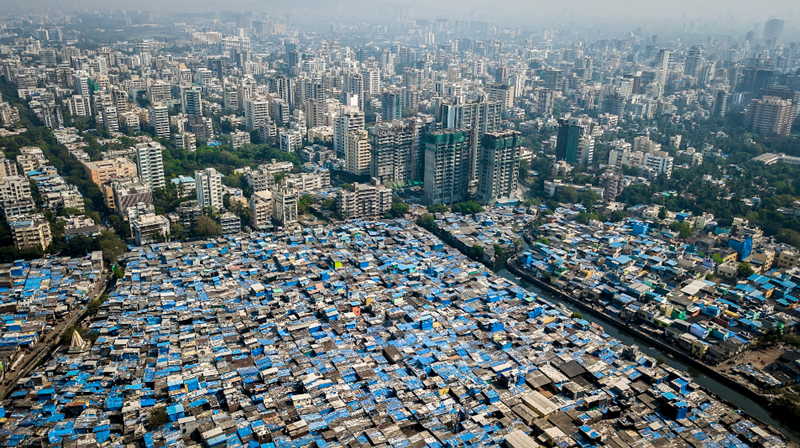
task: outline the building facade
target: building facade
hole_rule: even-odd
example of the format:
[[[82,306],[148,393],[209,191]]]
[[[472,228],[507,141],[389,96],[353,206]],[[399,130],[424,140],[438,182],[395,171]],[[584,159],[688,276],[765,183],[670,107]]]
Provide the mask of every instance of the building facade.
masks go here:
[[[125,157],[84,163],[85,172],[92,182],[99,186],[108,182],[115,178],[119,178],[138,177],[138,166]]]
[[[166,182],[164,172],[163,163],[162,146],[156,142],[149,142],[145,143],[140,143],[136,145],[137,164],[139,178],[153,190],[166,187]]]
[[[269,189],[262,191],[256,191],[252,196],[249,203],[251,220],[250,225],[253,229],[262,230],[271,225],[272,216],[273,214],[273,200],[272,193]]]
[[[744,123],[745,127],[755,133],[762,134],[768,134],[789,135],[795,115],[796,104],[793,104],[792,100],[771,96],[766,96],[759,99],[755,98],[750,101],[744,115]]]
[[[424,200],[426,204],[451,204],[465,200],[468,196],[468,191],[471,174],[471,159],[472,145],[470,132],[461,130],[443,130],[427,134],[425,138],[425,161]]]
[[[492,204],[500,198],[511,199],[517,197],[520,154],[519,141],[522,135],[516,131],[509,130],[505,131],[487,133],[482,140],[479,170],[480,171],[478,188],[477,199],[485,204]]]
[[[367,184],[353,183],[349,190],[341,189],[337,191],[337,213],[340,218],[345,219],[358,219],[374,217],[379,217],[386,213],[391,207],[392,201],[392,193],[391,189],[378,184],[374,178],[372,184]]]
[[[277,188],[273,195],[273,217],[275,221],[282,225],[285,225],[297,222],[298,218],[298,207],[297,209],[298,194],[296,190],[285,188]]]
[[[15,245],[19,250],[30,249],[37,249],[46,250],[49,245],[52,241],[51,227],[43,215],[34,215],[18,219],[10,223],[10,225]]]
[[[345,143],[345,170],[357,175],[368,175],[370,171],[371,157],[371,147],[368,133],[365,129],[347,133]]]
[[[211,207],[217,210],[223,209],[223,201],[222,176],[213,168],[207,168],[201,171],[195,171],[195,176],[197,200],[202,208]]]

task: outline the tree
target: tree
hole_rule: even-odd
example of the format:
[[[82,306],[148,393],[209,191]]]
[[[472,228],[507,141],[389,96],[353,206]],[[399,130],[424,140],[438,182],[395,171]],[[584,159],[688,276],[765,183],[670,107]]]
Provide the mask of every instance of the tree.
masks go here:
[[[485,250],[483,246],[477,245],[473,245],[468,251],[468,256],[469,256],[474,259],[481,259],[483,255]]]
[[[397,198],[396,202],[394,199],[389,211],[387,213],[387,217],[394,218],[405,216],[409,211],[409,206],[398,198]]]
[[[60,216],[77,216],[82,214],[83,213],[79,210],[74,208],[71,208],[67,207],[60,210],[58,214]]]
[[[618,222],[624,220],[627,216],[625,212],[620,210],[616,210],[609,214],[608,220],[612,222]]]
[[[788,229],[783,229],[779,231],[775,239],[779,242],[789,244],[796,247],[800,248],[800,233],[794,230]]]
[[[328,210],[335,211],[336,209],[336,203],[337,203],[336,199],[332,198],[327,198],[329,199],[324,199],[322,204],[324,208]]]
[[[579,312],[573,312],[571,316],[574,319],[583,319],[583,315]]]
[[[627,176],[632,176],[637,177],[641,176],[642,172],[641,168],[635,166],[631,166],[623,165],[622,168],[622,173]]]
[[[117,280],[124,278],[124,270],[122,267],[118,266],[114,268],[113,275],[114,279]]]
[[[100,308],[101,304],[102,303],[98,300],[91,300],[87,305],[87,311],[92,314],[96,313]]]
[[[497,257],[501,257],[504,253],[504,250],[502,246],[498,244],[494,244],[493,246],[495,253]]]
[[[449,209],[446,205],[440,204],[431,204],[426,207],[429,213],[443,213],[449,211]]]
[[[430,213],[425,213],[418,218],[417,223],[420,226],[428,230],[432,230],[434,228],[435,222],[433,215],[429,214]]]
[[[748,262],[741,262],[737,267],[736,273],[737,277],[743,278],[747,278],[755,273],[751,266]]]
[[[304,194],[298,201],[298,214],[305,214],[309,212],[311,204],[314,202],[313,197],[308,194]]]
[[[97,238],[96,241],[98,249],[103,252],[103,258],[110,264],[116,263],[121,255],[127,251],[127,246],[119,237],[116,233],[107,230],[102,232]]]
[[[557,199],[559,202],[571,204],[575,203],[577,201],[578,195],[577,191],[574,187],[570,186],[565,186],[558,191],[557,195]]]
[[[712,262],[713,261],[717,264],[722,264],[724,261],[722,257],[719,253],[715,253],[711,255]]]
[[[580,203],[590,210],[593,210],[595,204],[600,200],[600,196],[592,190],[587,190],[582,192],[578,195],[578,199]]]
[[[183,225],[179,223],[175,223],[170,226],[170,233],[171,237],[183,241],[186,237],[186,231]]]
[[[163,425],[169,421],[169,417],[165,407],[159,406],[149,413],[148,416],[147,421],[149,429],[155,429]]]
[[[205,238],[222,235],[222,226],[209,216],[198,216],[193,226],[192,231],[193,235],[200,238]]]
[[[666,358],[662,357],[664,356],[659,356],[657,357],[656,358],[656,363],[657,365],[661,365],[666,363]]]
[[[131,230],[130,226],[128,222],[122,220],[117,214],[112,214],[109,218],[111,225],[114,229],[114,232],[118,235],[123,235],[127,236],[131,235]]]
[[[59,344],[63,346],[69,346],[72,340],[74,332],[81,334],[80,327],[74,325],[71,326],[66,328],[62,334],[59,339]]]
[[[482,211],[482,207],[480,203],[471,200],[455,204],[452,207],[453,212],[457,213],[466,214],[473,214],[473,215]]]
[[[519,170],[519,178],[523,180],[525,180],[528,176],[531,167],[530,162],[526,159],[522,159],[521,161],[520,159]]]
[[[693,234],[692,229],[687,224],[680,222],[673,222],[670,226],[671,230],[678,232],[680,238],[683,239],[687,238]]]
[[[575,219],[575,222],[577,222],[584,225],[588,225],[590,222],[592,218],[591,214],[581,211]]]
[[[94,212],[96,211],[87,210],[85,214],[87,216],[92,219],[95,223],[96,224],[100,224],[101,222],[101,218],[99,214],[100,213]]]
[[[661,220],[666,219],[667,217],[666,208],[664,207],[660,207],[659,210],[658,215],[658,219]]]

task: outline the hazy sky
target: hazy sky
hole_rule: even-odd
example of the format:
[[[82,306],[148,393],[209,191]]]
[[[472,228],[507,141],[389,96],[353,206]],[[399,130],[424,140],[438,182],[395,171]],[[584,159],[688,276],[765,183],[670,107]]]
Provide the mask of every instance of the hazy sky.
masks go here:
[[[205,11],[213,10],[296,11],[334,11],[360,16],[370,11],[385,10],[381,6],[400,4],[413,4],[415,16],[419,18],[427,14],[470,16],[474,21],[485,17],[495,19],[500,15],[523,21],[528,14],[533,20],[545,17],[595,17],[607,19],[621,18],[680,19],[684,17],[728,20],[732,17],[743,22],[762,22],[772,17],[787,19],[787,28],[792,27],[793,12],[800,7],[800,0],[553,0],[408,0],[404,1],[388,0],[165,0],[0,0],[0,11],[4,8],[19,10],[23,8],[38,7],[47,8],[53,6],[65,9],[72,7],[95,9],[122,8],[131,10],[150,9]]]

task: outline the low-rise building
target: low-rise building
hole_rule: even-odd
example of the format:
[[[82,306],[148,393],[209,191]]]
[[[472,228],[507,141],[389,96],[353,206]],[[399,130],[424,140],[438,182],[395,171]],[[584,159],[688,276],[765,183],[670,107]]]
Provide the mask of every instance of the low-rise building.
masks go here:
[[[0,178],[0,202],[15,202],[32,198],[31,197],[30,181],[26,178],[21,176],[9,176]]]
[[[245,145],[251,143],[250,135],[248,132],[240,131],[234,131],[229,134],[230,142],[233,149],[237,149],[241,148]]]
[[[251,220],[250,224],[253,229],[261,230],[271,225],[273,203],[272,192],[268,190],[254,192],[249,202]]]
[[[30,215],[11,222],[10,226],[15,244],[18,250],[31,249],[37,249],[46,250],[49,245],[52,241],[51,227],[43,215]]]
[[[197,147],[196,140],[196,136],[192,133],[186,132],[175,134],[175,144],[176,146],[184,149],[188,152],[192,152],[196,151]]]
[[[220,224],[222,228],[222,233],[226,235],[229,234],[233,234],[241,232],[241,222],[240,218],[236,215],[230,212],[224,212],[220,217]]]
[[[84,168],[90,180],[99,186],[108,182],[116,178],[125,178],[138,177],[137,165],[125,157],[120,158],[110,159],[84,163]]]
[[[176,211],[179,217],[180,224],[183,225],[186,230],[188,230],[193,226],[196,219],[203,214],[203,209],[197,200],[189,200],[179,204]]]
[[[72,216],[68,218],[65,218],[66,224],[64,230],[64,238],[68,241],[76,236],[81,235],[91,238],[98,237],[103,229],[90,218],[83,216]]]
[[[24,147],[20,149],[20,153],[17,157],[17,163],[20,169],[21,174],[26,174],[32,171],[34,171],[46,166],[49,160],[45,158],[43,151],[37,147]]]
[[[161,237],[168,237],[170,230],[170,224],[169,219],[164,216],[153,214],[145,214],[138,217],[131,222],[131,229],[138,246],[156,241]]]
[[[116,209],[122,216],[126,216],[126,209],[139,203],[152,204],[153,202],[152,190],[138,178],[124,179],[112,181],[112,187],[114,202]]]
[[[378,217],[384,214],[391,208],[392,200],[392,192],[389,188],[379,185],[374,179],[372,184],[365,184],[353,183],[349,190],[341,189],[337,191],[337,214],[343,219],[358,219],[370,217]]]
[[[782,250],[778,256],[777,263],[777,268],[782,269],[786,269],[794,267],[800,265],[800,253],[794,250]]]
[[[171,182],[177,187],[178,193],[181,197],[191,197],[195,195],[196,189],[196,183],[195,179],[190,176],[182,176],[171,179]]]
[[[329,169],[320,168],[313,172],[304,172],[296,174],[289,174],[284,180],[284,185],[290,188],[293,188],[301,192],[307,192],[331,188],[330,175]]]

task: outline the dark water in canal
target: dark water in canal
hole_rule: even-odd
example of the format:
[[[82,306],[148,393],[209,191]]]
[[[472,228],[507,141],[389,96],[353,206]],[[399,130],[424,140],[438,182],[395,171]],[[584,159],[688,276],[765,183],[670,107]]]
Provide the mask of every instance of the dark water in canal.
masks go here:
[[[619,330],[610,322],[605,320],[600,316],[589,311],[581,310],[584,319],[590,322],[594,322],[603,327],[606,333],[628,345],[635,345],[639,347],[640,351],[651,357],[663,357],[671,367],[688,372],[696,383],[733,404],[754,417],[778,430],[796,443],[800,444],[800,431],[795,428],[791,428],[776,420],[769,411],[747,397],[714,379],[707,376],[698,370],[672,358],[656,348],[652,347],[645,341]],[[518,283],[524,288],[554,303],[562,303],[572,310],[571,304],[551,295],[526,281],[517,277],[504,268],[496,272],[498,275]]]

